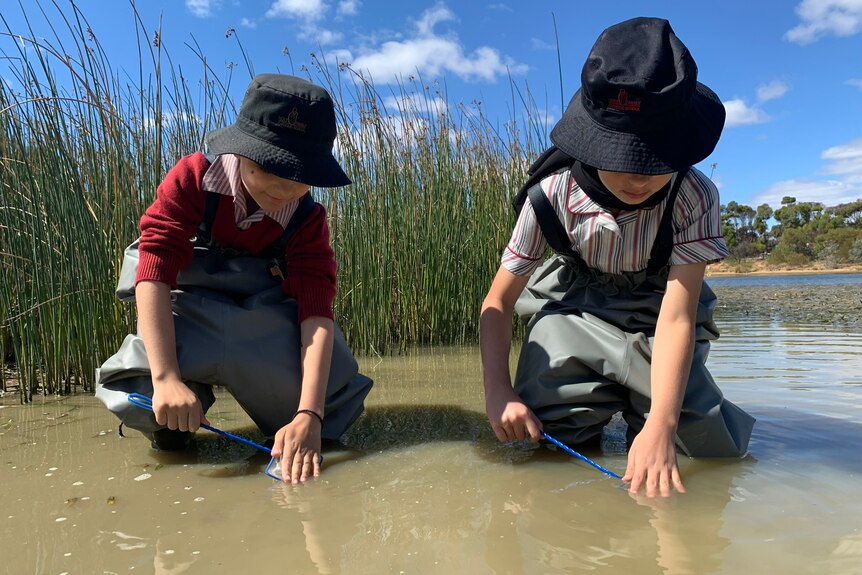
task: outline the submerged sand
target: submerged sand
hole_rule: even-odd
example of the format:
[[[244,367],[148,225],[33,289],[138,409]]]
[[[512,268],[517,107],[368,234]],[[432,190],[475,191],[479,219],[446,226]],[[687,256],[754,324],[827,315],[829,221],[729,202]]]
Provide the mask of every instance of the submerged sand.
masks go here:
[[[728,286],[718,285],[712,287],[718,298],[717,315],[748,316],[754,318],[769,318],[795,323],[820,323],[846,325],[862,325],[862,284],[856,283],[841,284],[801,285]]]

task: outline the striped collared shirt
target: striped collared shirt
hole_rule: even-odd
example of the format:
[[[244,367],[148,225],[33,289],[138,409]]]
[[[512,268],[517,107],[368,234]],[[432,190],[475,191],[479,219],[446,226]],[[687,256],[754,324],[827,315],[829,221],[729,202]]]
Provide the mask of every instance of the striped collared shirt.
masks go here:
[[[202,187],[205,191],[217,193],[233,197],[235,220],[238,227],[244,230],[250,228],[252,224],[261,220],[266,216],[278,222],[284,229],[299,205],[301,199],[289,203],[277,212],[264,212],[260,207],[250,214],[247,211],[246,197],[242,192],[242,185],[240,177],[240,167],[239,158],[233,154],[224,154],[216,157],[212,164],[203,177]]]
[[[568,170],[562,170],[545,178],[539,183],[564,226],[574,249],[589,267],[608,273],[636,272],[646,268],[667,199],[653,207],[620,212],[615,215],[595,202],[581,189]],[[671,266],[700,262],[714,262],[724,258],[729,254],[721,232],[719,194],[713,183],[701,172],[692,167],[681,185],[673,211],[674,245],[670,259]],[[525,276],[533,273],[540,265],[547,248],[547,243],[539,227],[531,203],[526,201],[521,211],[510,241],[501,258],[501,265],[516,275]]]

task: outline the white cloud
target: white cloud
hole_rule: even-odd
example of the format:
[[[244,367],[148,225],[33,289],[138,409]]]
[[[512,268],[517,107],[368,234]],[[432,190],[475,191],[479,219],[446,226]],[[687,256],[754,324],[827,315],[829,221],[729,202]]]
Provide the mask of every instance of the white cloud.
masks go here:
[[[361,2],[358,0],[341,0],[338,5],[337,10],[337,14],[342,17],[347,16],[353,16],[357,15],[361,6]]]
[[[241,26],[245,28],[253,29],[257,28],[257,22],[251,19],[244,17],[240,20],[240,26]]]
[[[334,62],[339,64],[346,63],[352,61],[353,57],[352,53],[348,50],[344,49],[336,49],[327,51],[327,58]]]
[[[862,78],[853,78],[855,79],[850,79],[845,82],[848,85],[853,86],[857,88],[862,89]]]
[[[300,34],[301,38],[314,41],[317,44],[322,46],[329,45],[336,42],[340,42],[344,36],[341,33],[311,25],[303,27]]]
[[[751,205],[760,205],[765,203],[776,209],[780,207],[782,198],[788,196],[796,198],[798,202],[819,202],[828,207],[857,200],[862,193],[862,189],[849,185],[845,182],[838,180],[829,180],[821,181],[810,179],[788,180],[776,183],[757,195]]]
[[[830,162],[823,170],[825,174],[843,175],[852,179],[858,180],[862,179],[862,138],[858,138],[846,144],[830,147],[821,154],[822,159]]]
[[[850,36],[862,30],[862,0],[802,0],[794,10],[801,20],[800,24],[785,33],[785,40],[800,44],[808,44],[814,42],[824,35],[833,34],[840,37]]]
[[[406,111],[408,116],[419,114],[430,114],[439,115],[448,113],[449,107],[447,102],[441,97],[428,97],[422,94],[402,94],[395,96],[389,96],[384,99],[384,104],[390,111],[396,110],[403,115]]]
[[[185,0],[185,6],[193,15],[199,18],[208,18],[212,16],[215,9],[219,7],[219,2],[216,0]]]
[[[533,49],[540,50],[555,50],[556,48],[555,44],[553,44],[545,40],[540,38],[532,37],[530,41]]]
[[[317,21],[323,17],[328,7],[322,0],[276,0],[266,12],[266,17],[292,17],[299,18],[306,21]]]
[[[759,105],[749,105],[740,97],[724,102],[726,113],[725,127],[729,127],[767,123],[772,119]],[[761,104],[784,96],[790,88],[787,84],[779,80],[775,80],[757,87],[756,94],[757,101]]]
[[[776,80],[766,84],[757,87],[757,97],[758,101],[763,102],[783,97],[789,89],[788,85],[780,81]]]
[[[826,163],[819,173],[830,177],[822,179],[814,177],[781,181],[769,187],[755,198],[754,205],[767,203],[774,208],[779,207],[782,197],[791,196],[802,202],[820,202],[829,207],[862,199],[862,137],[841,145],[831,147],[822,152],[820,156]]]
[[[744,125],[758,124],[767,122],[770,118],[764,111],[756,107],[750,107],[742,99],[735,99],[724,102],[726,117],[725,126],[730,127]]]
[[[435,28],[439,23],[455,20],[454,14],[444,5],[437,5],[423,13],[416,23],[413,37],[402,40],[385,42],[375,51],[363,51],[350,64],[356,70],[368,74],[376,81],[389,82],[398,77],[414,74],[417,70],[424,76],[436,76],[449,71],[462,79],[492,81],[499,76],[509,73],[520,74],[526,72],[527,67],[501,55],[497,50],[487,46],[480,46],[470,53],[466,53],[457,36],[436,34]]]
[[[325,18],[331,6],[322,0],[275,0],[265,14],[267,18],[292,18],[298,20],[299,38],[320,46],[329,45],[342,40],[343,36],[340,32],[321,27],[317,24]],[[342,0],[337,6],[338,16],[355,15],[361,3],[357,0]]]

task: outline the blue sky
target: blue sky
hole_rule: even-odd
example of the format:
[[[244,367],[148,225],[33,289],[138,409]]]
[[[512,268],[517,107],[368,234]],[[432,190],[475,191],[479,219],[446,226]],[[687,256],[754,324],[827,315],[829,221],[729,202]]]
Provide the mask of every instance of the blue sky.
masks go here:
[[[714,153],[697,167],[715,179],[725,203],[733,200],[753,206],[766,203],[777,209],[783,196],[833,205],[862,198],[862,0],[727,0],[716,2],[618,0],[592,4],[571,0],[437,2],[428,0],[138,0],[137,9],[150,32],[160,26],[163,44],[189,77],[201,69],[197,58],[187,45],[198,45],[216,72],[243,61],[237,37],[257,72],[290,72],[310,63],[309,53],[324,54],[329,62],[341,61],[370,74],[377,88],[418,73],[427,85],[435,81],[446,86],[449,106],[480,100],[485,112],[506,122],[512,116],[510,76],[519,87],[528,86],[551,124],[560,118],[563,106],[578,87],[581,66],[598,34],[609,25],[634,16],[666,17],[699,63],[699,79],[718,93],[729,113],[723,136]],[[108,55],[115,71],[137,72],[138,55],[132,9],[127,1],[80,0],[76,1]],[[36,0],[22,0],[22,5],[38,34],[50,35]],[[13,33],[26,33],[20,8],[2,10]],[[238,101],[248,76],[237,76]],[[57,12],[44,0],[41,7],[54,20]],[[561,55],[558,66],[554,21]],[[11,78],[0,62],[0,77]],[[65,8],[69,0],[57,0]]]

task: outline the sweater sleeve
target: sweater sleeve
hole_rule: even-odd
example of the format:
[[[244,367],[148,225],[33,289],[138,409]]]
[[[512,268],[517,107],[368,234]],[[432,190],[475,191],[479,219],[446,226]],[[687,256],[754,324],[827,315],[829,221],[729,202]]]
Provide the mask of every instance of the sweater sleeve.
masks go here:
[[[140,221],[141,236],[139,246],[139,264],[135,283],[142,281],[157,281],[175,288],[178,272],[190,263],[193,253],[192,239],[203,217],[205,194],[202,190],[201,183],[209,164],[204,155],[199,152],[183,158],[170,170],[157,189],[157,198],[146,210]]]
[[[326,212],[322,205],[317,205],[305,222],[287,244],[286,251],[287,276],[284,283],[284,290],[287,295],[296,299],[298,303],[298,319],[300,323],[311,316],[319,316],[334,319],[333,304],[336,293],[336,264],[333,251],[330,244],[330,234],[326,218]]]

